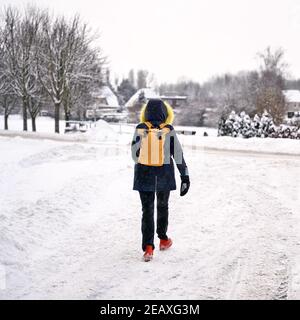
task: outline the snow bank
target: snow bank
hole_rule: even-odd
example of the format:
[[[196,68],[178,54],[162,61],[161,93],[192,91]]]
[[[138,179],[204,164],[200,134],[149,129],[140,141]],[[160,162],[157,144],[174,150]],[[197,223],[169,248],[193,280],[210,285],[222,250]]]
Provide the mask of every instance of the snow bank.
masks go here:
[[[196,131],[196,135],[186,135],[178,134],[178,137],[184,148],[195,150],[199,149],[217,151],[230,151],[246,153],[247,152],[262,154],[271,154],[300,156],[300,140],[284,139],[260,138],[250,138],[250,139],[226,137],[217,137],[217,129],[212,128],[175,126],[175,131],[180,131],[184,130],[191,131]],[[119,128],[120,136],[118,142],[121,144],[130,143],[135,127],[134,125],[124,124]],[[204,132],[208,133],[208,137],[204,137]],[[117,126],[112,126],[116,129],[117,129]]]
[[[87,132],[78,132],[70,133],[66,134],[62,133],[59,134],[53,133],[53,128],[49,126],[50,122],[53,124],[53,119],[48,118],[42,119],[44,118],[39,119],[39,124],[43,130],[37,132],[25,131],[18,130],[15,128],[20,128],[20,124],[21,120],[19,117],[14,117],[11,128],[12,126],[15,130],[0,130],[0,136],[9,137],[19,137],[33,139],[42,139],[58,141],[73,142],[91,142],[95,143],[100,142],[116,142],[118,139],[118,135],[115,131],[106,121],[102,120],[97,121],[95,125],[89,128]],[[63,131],[62,126],[60,131],[64,132]]]
[[[90,129],[87,133],[88,139],[91,142],[107,142],[105,141],[113,142],[117,142],[118,140],[118,135],[114,130],[106,121],[102,120],[98,120],[95,126]]]
[[[248,139],[227,137],[217,137],[217,130],[213,128],[179,126],[175,126],[175,130],[180,131],[184,130],[193,131],[197,131],[195,136],[178,134],[180,140],[185,148],[213,150],[241,152],[247,152],[265,154],[300,155],[300,141],[290,139],[252,138]],[[103,120],[97,121],[95,126],[93,126],[85,133],[57,134],[53,133],[54,120],[50,118],[44,117],[38,118],[38,133],[21,131],[22,125],[22,119],[18,116],[12,116],[9,123],[12,130],[6,131],[0,129],[0,136],[16,137],[19,136],[24,138],[49,140],[71,142],[98,143],[102,144],[109,143],[120,145],[129,145],[131,141],[135,128],[135,124],[126,124],[122,123],[114,124],[110,124]],[[204,132],[208,133],[208,137],[204,137]],[[61,129],[63,132],[63,125]]]
[[[218,150],[223,151],[246,152],[266,154],[295,155],[300,156],[300,141],[298,140],[284,139],[260,138],[242,139],[244,138],[221,137],[202,137],[196,136],[180,136],[184,146],[195,149]]]
[[[42,139],[58,141],[80,142],[85,142],[88,140],[88,136],[82,133],[67,134],[65,135],[52,133],[38,132],[23,131],[7,130],[0,130],[0,136],[9,137],[18,137],[41,140]]]

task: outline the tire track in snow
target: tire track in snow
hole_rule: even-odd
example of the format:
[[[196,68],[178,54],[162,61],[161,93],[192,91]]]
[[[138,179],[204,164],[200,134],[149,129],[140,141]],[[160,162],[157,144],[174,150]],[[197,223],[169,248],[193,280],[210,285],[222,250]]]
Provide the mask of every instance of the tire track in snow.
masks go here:
[[[257,249],[253,246],[249,248],[251,261],[260,261],[264,263],[256,266],[261,270],[260,272],[263,277],[259,277],[255,276],[254,281],[258,283],[259,287],[270,287],[270,293],[267,293],[266,298],[273,299],[288,299],[289,275],[289,254],[290,243],[288,238],[290,233],[292,235],[292,221],[290,218],[290,212],[288,208],[283,207],[276,197],[267,192],[264,191],[262,186],[258,191],[257,187],[251,186],[247,189],[255,193],[255,198],[265,205],[265,211],[256,206],[256,210],[261,213],[257,218],[261,220],[261,235],[259,245],[263,258],[261,261],[258,255],[256,256]],[[270,274],[265,279],[266,282],[264,284],[264,275]],[[261,294],[260,297],[263,298],[263,294]],[[256,224],[255,229],[259,226]],[[266,265],[264,261],[268,262]]]
[[[212,235],[219,233],[223,237],[218,240],[221,244],[214,255],[210,254],[210,258],[206,261],[208,265],[215,265],[211,271],[219,281],[215,283],[217,289],[213,297],[236,299],[242,298],[247,299],[267,298],[271,299],[278,297],[284,298],[287,294],[289,274],[289,258],[281,259],[285,256],[288,257],[289,251],[289,243],[286,239],[292,232],[292,221],[288,209],[283,206],[278,199],[264,189],[264,185],[269,177],[268,173],[269,159],[256,159],[250,158],[244,162],[239,162],[237,158],[220,158],[220,162],[224,162],[233,166],[238,164],[235,170],[223,164],[217,167],[211,167],[209,155],[204,170],[205,174],[199,175],[198,180],[202,179],[211,181],[219,175],[226,177],[226,188],[217,189],[213,204],[218,205],[218,198],[223,199],[222,210],[229,214],[220,225],[211,225],[215,230]],[[221,236],[216,235],[217,239],[207,238],[202,247],[206,247],[213,244]],[[210,191],[206,196],[202,187],[198,192],[208,198]],[[230,247],[229,242],[238,240],[235,247]],[[214,172],[208,180],[207,176],[209,172]],[[209,213],[209,203],[204,206]],[[278,158],[277,162],[279,167],[281,162]],[[225,232],[229,226],[230,233]],[[246,176],[248,171],[252,175]],[[231,226],[227,219],[231,221]],[[204,296],[200,294],[200,299]],[[199,199],[200,203],[204,201]],[[228,198],[228,207],[226,204]],[[219,222],[223,221],[218,218]]]
[[[172,195],[170,222],[170,235],[175,235],[174,248],[168,252],[156,254],[152,264],[145,264],[140,260],[141,254],[139,242],[140,206],[138,196],[131,190],[132,182],[132,167],[117,159],[110,158],[98,165],[113,165],[112,172],[106,169],[72,179],[53,195],[44,197],[28,211],[17,212],[26,219],[33,213],[32,220],[51,206],[50,221],[54,218],[59,207],[61,211],[57,217],[61,226],[55,230],[52,238],[45,236],[43,247],[27,260],[20,260],[25,275],[8,294],[10,297],[25,298],[113,298],[162,298],[205,298],[288,298],[289,274],[289,241],[283,240],[293,231],[290,227],[290,219],[285,207],[263,186],[267,183],[269,165],[273,163],[271,159],[259,159],[250,155],[249,160],[229,153],[230,157],[222,157],[218,154],[199,154],[200,159],[191,159],[192,186],[190,192],[184,200]],[[60,205],[69,200],[69,210]],[[88,165],[95,166],[99,162],[92,160]],[[70,222],[63,224],[67,217],[72,217]],[[74,150],[74,157],[81,161],[76,154],[78,150]],[[80,215],[71,215],[78,210]],[[30,229],[30,218],[27,225]]]
[[[16,203],[9,214],[10,217],[18,216],[18,222],[12,234],[8,228],[3,231],[1,241],[7,244],[11,243],[11,247],[6,247],[1,253],[1,262],[7,265],[8,277],[8,288],[3,294],[3,298],[12,298],[37,297],[50,290],[51,285],[43,291],[39,286],[43,283],[49,283],[49,279],[44,275],[48,273],[55,277],[59,266],[55,266],[54,262],[49,255],[58,250],[57,245],[63,245],[66,237],[70,240],[75,236],[71,233],[84,217],[85,212],[90,210],[90,204],[98,201],[97,191],[102,192],[107,186],[103,181],[107,174],[118,175],[119,171],[111,172],[118,166],[115,159],[98,148],[90,152],[98,152],[103,166],[107,166],[105,173],[93,168],[96,162],[90,162],[89,171],[80,172],[70,180],[64,184],[62,188],[51,194],[46,195],[34,202]],[[54,155],[65,155],[66,150],[69,158],[75,156],[77,161],[84,160],[84,151],[80,159],[78,153],[79,149],[61,145],[63,146],[49,149],[49,153],[53,156],[53,160],[60,161],[62,157]],[[39,165],[47,161],[47,150],[30,156],[30,162],[27,158],[19,163],[30,168],[30,164]],[[125,170],[125,166],[118,170]],[[112,162],[116,165],[111,167]],[[94,159],[97,161],[97,154]],[[62,279],[62,283],[66,280]]]

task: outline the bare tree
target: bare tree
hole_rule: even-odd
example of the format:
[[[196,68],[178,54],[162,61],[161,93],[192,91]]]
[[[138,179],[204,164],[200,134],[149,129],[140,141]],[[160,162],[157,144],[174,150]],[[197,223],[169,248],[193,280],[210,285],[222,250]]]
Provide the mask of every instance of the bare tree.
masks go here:
[[[131,86],[135,87],[135,73],[133,69],[132,68],[129,72],[128,77],[129,83],[130,81]]]
[[[70,67],[75,39],[75,35],[78,23],[78,17],[74,18],[70,26],[67,22],[64,17],[56,18],[54,23],[50,17],[43,22],[43,33],[42,31],[40,50],[37,56],[37,62],[39,78],[44,88],[54,103],[55,125],[55,132],[59,134],[59,128],[60,108],[65,91],[68,72]]]
[[[73,102],[72,95],[77,93],[81,83],[93,80],[89,70],[91,63],[91,57],[94,53],[89,48],[92,40],[88,35],[87,24],[81,24],[78,16],[73,17],[69,22],[63,17],[58,17],[53,22],[50,18],[43,24],[43,42],[40,47],[40,51],[38,55],[38,62],[39,78],[45,89],[53,101],[55,118],[55,132],[59,133],[60,108],[63,103],[67,117]]]
[[[1,27],[0,30],[0,105],[3,109],[4,117],[4,129],[8,131],[8,119],[10,114],[15,107],[16,105],[16,96],[13,94],[10,81],[8,77],[7,62],[7,53],[5,45],[4,32],[4,31]]]
[[[67,94],[66,98],[63,103],[64,105],[66,116],[66,120],[68,120],[68,117],[72,111],[76,113],[79,119],[84,119],[85,113],[89,106],[93,104],[94,100],[93,93],[97,91],[103,84],[102,59],[99,60],[95,54],[88,54],[88,52],[85,56],[86,64],[81,64],[81,70],[77,70],[77,72],[82,75],[69,83],[68,90],[66,90]]]
[[[264,52],[258,54],[260,58],[261,58],[262,62],[260,74],[260,82],[258,95],[256,107],[258,113],[262,114],[265,110],[273,117],[275,124],[281,124],[285,114],[285,110],[286,104],[284,95],[282,91],[285,85],[284,76],[286,65],[284,61],[284,51],[280,48],[272,52],[269,46]]]
[[[92,103],[92,92],[102,85],[104,76],[103,69],[106,60],[99,48],[91,48],[91,42],[94,38],[90,37],[86,31],[86,24],[79,34],[81,44],[78,51],[76,53],[70,69],[69,77],[65,83],[65,93],[63,97],[63,102],[66,122],[69,119],[72,109],[77,113],[79,119],[82,119],[88,106]],[[109,72],[106,72],[106,77],[109,77]]]
[[[147,83],[148,71],[144,70],[138,70],[137,75],[137,89],[147,88],[145,87],[147,87]]]
[[[8,130],[8,120],[9,116],[14,109],[15,109],[17,104],[17,100],[18,100],[16,96],[11,94],[5,94],[0,96],[0,104],[4,110],[4,129],[7,130]]]
[[[86,106],[90,102],[91,92],[94,86],[102,81],[102,70],[105,60],[99,48],[94,48],[92,42],[95,38],[91,37],[87,25],[80,22],[79,16],[76,16],[69,21],[62,16],[56,17],[50,16],[48,11],[43,11],[33,6],[29,6],[21,13],[15,8],[9,7],[4,10],[4,27],[0,31],[0,92],[7,117],[10,110],[9,105],[14,103],[13,96],[22,102],[23,124],[23,130],[27,130],[27,118],[29,113],[32,120],[32,130],[36,132],[36,118],[43,103],[50,98],[53,102],[55,118],[55,132],[59,133],[60,108],[63,103],[66,121],[69,116],[72,108],[77,108],[78,112],[83,113]]]
[[[42,103],[44,102],[44,98],[45,94],[41,88],[39,92],[35,92],[37,93],[33,96],[30,96],[28,103],[28,111],[31,117],[32,127],[32,131],[35,132],[36,132],[36,119],[40,111]]]
[[[260,92],[258,96],[257,103],[257,112],[262,115],[264,111],[267,111],[272,117],[274,121],[274,123],[278,125],[281,124],[285,114],[285,98],[283,94],[282,95],[282,91],[275,87],[264,87]]]
[[[8,7],[5,12],[5,28],[4,32],[5,42],[8,60],[8,77],[14,94],[21,98],[23,106],[23,130],[27,132],[27,120],[28,112],[33,101],[39,99],[37,96],[40,91],[40,84],[37,76],[36,63],[36,51],[38,46],[37,39],[38,34],[41,23],[45,16],[40,10],[35,7],[27,7],[22,17],[16,8]],[[32,117],[36,113],[30,113]]]
[[[284,52],[283,48],[278,48],[273,52],[272,53],[271,47],[267,47],[263,52],[258,52],[258,56],[262,61],[262,63],[260,67],[262,72],[263,72],[267,71],[277,75],[277,76],[282,77],[284,74],[288,65],[287,64],[284,60],[284,56],[285,52]]]

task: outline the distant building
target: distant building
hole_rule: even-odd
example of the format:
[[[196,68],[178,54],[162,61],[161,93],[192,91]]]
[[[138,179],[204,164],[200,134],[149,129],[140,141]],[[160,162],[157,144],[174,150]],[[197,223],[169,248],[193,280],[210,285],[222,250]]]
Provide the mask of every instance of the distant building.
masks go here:
[[[114,108],[118,108],[120,107],[119,104],[117,97],[113,92],[109,86],[102,86],[99,90],[95,91],[92,95],[94,99],[94,104],[96,107],[97,108],[108,108],[106,107]]]
[[[178,95],[175,93],[168,93],[161,95],[158,94],[154,89],[150,88],[142,88],[137,91],[129,100],[125,105],[125,107],[129,108],[134,107],[137,103],[142,102],[146,102],[150,99],[157,99],[159,98],[169,103],[172,107],[177,108],[175,107],[180,106],[187,101],[187,96],[182,96]]]
[[[161,99],[168,102],[173,108],[175,108],[183,106],[187,101],[187,96],[178,95],[175,93],[167,93],[165,94],[160,96]]]
[[[296,116],[300,116],[300,90],[284,90],[283,92],[285,96],[286,100],[287,116],[288,118],[292,118]]]
[[[120,120],[124,118],[124,114],[121,113],[121,108],[118,101],[117,97],[114,93],[109,86],[103,86],[96,91],[92,93],[94,103],[91,108],[86,111],[86,119],[91,120],[96,120],[103,119],[109,121],[116,121]]]
[[[173,107],[175,112],[177,107],[181,107],[184,104],[186,104],[187,96],[180,96],[174,93],[168,93],[163,95],[159,95],[154,89],[150,88],[142,88],[137,91],[128,101],[125,105],[128,111],[129,115],[128,120],[131,122],[139,122],[139,117],[141,106],[145,103],[150,99],[161,99],[169,103]]]
[[[134,108],[137,104],[146,102],[147,101],[150,99],[152,99],[159,98],[159,94],[155,92],[155,90],[151,88],[144,88],[140,89],[126,102],[125,107],[128,108]]]

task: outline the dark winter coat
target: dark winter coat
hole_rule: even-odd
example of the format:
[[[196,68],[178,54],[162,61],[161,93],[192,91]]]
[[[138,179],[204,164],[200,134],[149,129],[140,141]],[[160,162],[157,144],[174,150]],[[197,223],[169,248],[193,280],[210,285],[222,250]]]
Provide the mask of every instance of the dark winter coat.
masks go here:
[[[137,163],[141,138],[138,129],[143,129],[147,130],[147,127],[145,123],[140,123],[136,128],[131,147],[132,155],[133,160],[136,162],[134,169],[134,180],[133,189],[139,191],[167,191],[176,190],[176,185],[174,169],[174,159],[181,176],[185,176],[188,175],[188,170],[183,155],[182,149],[173,126],[171,124],[167,124],[166,128],[169,128],[170,130],[166,137],[164,147],[165,163],[161,166],[149,166]],[[162,123],[166,121],[168,115],[168,111],[162,100],[154,101],[150,99],[144,111],[144,120],[152,123],[153,127],[157,127]]]

